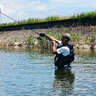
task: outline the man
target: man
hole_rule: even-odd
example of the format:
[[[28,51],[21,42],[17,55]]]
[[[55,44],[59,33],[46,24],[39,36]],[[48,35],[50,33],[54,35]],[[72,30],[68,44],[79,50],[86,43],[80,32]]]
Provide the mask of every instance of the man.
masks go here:
[[[70,42],[70,34],[66,33],[61,37],[61,41],[58,40],[51,36],[44,33],[40,33],[40,36],[44,36],[47,37],[51,42],[52,40],[52,53],[57,55],[55,56],[54,61],[56,68],[61,69],[67,69],[65,68],[69,69],[72,67],[70,65],[71,63],[74,59],[74,51],[73,46]],[[57,42],[58,46],[56,48],[56,44]]]

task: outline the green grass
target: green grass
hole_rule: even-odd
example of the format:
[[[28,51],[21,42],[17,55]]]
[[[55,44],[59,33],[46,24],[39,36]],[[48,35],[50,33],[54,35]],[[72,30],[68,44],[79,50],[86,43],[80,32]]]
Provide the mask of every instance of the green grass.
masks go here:
[[[96,33],[94,32],[93,31],[90,35],[90,42],[94,42],[96,39]]]
[[[71,34],[71,39],[73,42],[78,41],[80,41],[81,37],[82,37],[80,33],[75,32],[71,32],[70,36]]]
[[[28,38],[25,39],[25,44],[28,46],[33,46],[35,41],[33,34],[30,34]]]
[[[8,23],[4,24],[0,24],[0,26],[9,26],[23,24],[36,23],[46,22],[50,21],[54,21],[66,19],[69,17],[63,17],[55,16],[51,16],[43,19],[37,18],[29,18],[29,19],[16,22]]]
[[[0,26],[7,26],[16,25],[23,24],[36,23],[44,22],[53,21],[63,20],[68,19],[76,19],[89,18],[87,17],[92,18],[96,17],[96,11],[92,11],[90,12],[85,12],[75,15],[68,17],[69,16],[64,17],[58,16],[50,16],[43,19],[37,18],[29,18],[29,19],[16,22],[8,23],[4,24],[0,24]]]
[[[89,12],[85,12],[75,15],[71,16],[70,19],[78,19],[86,18],[90,17],[88,18],[92,18],[96,17],[96,11],[93,11]]]

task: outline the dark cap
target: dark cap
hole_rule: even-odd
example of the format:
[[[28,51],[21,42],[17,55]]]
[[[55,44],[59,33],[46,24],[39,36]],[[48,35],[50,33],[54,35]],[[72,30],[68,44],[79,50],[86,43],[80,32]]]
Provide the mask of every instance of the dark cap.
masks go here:
[[[62,37],[61,40],[66,39],[66,41],[70,41],[70,34],[69,33],[65,33]]]

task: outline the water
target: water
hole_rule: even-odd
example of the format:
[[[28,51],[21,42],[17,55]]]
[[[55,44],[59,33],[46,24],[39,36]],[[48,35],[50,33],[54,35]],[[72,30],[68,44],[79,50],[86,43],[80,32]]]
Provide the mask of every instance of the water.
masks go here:
[[[54,66],[53,61],[54,56],[46,54],[41,54],[37,52],[24,51],[18,50],[10,50],[0,49],[0,96],[96,96],[96,54],[93,52],[83,52],[80,54],[76,56],[75,60],[72,64],[72,70],[70,71],[59,70],[55,70]]]

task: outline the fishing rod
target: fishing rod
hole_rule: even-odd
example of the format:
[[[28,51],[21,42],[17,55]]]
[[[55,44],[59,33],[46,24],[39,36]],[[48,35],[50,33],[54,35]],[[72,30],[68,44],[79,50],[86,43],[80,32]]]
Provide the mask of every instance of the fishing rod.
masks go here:
[[[32,32],[42,37],[46,34],[43,32],[38,32],[34,30],[32,30]]]
[[[3,14],[0,10],[0,14],[7,17],[8,18],[14,21],[15,23],[16,21],[16,20],[9,16],[4,13]]]

